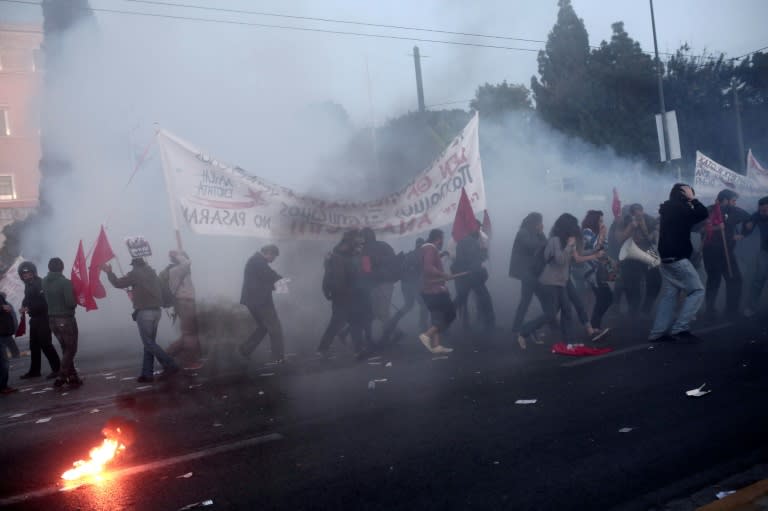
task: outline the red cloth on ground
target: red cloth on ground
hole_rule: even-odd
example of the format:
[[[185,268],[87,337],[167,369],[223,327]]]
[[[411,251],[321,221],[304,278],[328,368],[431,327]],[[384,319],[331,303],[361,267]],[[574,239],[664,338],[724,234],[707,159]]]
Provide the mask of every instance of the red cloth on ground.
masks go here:
[[[557,343],[552,346],[552,353],[571,356],[592,356],[601,355],[613,351],[613,349],[608,347],[597,348],[581,345],[573,345],[569,350],[567,345],[563,343]]]

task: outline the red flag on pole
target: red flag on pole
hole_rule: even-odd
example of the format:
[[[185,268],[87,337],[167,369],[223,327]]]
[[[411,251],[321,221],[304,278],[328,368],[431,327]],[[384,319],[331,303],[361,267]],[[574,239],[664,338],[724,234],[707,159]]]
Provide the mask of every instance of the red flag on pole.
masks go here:
[[[106,297],[106,291],[101,283],[100,278],[101,266],[115,257],[102,225],[100,232],[92,254],[90,264],[88,270],[88,281],[90,288],[90,294],[95,298],[102,298]]]
[[[457,209],[452,229],[452,237],[457,243],[471,233],[478,230],[478,223],[476,219],[469,199],[464,188],[462,188],[461,195]]]
[[[71,280],[73,289],[77,303],[88,311],[93,310],[98,308],[96,304],[89,285],[88,275],[82,239],[79,244],[75,260],[71,272]]]
[[[487,209],[483,211],[485,212],[484,213],[482,225],[482,230],[488,237],[490,239],[492,235],[492,226],[490,218]]]
[[[719,225],[724,224],[724,220],[720,206],[719,202],[716,203],[707,220],[706,227],[706,233],[705,242],[708,243],[712,241],[713,235],[714,227]]]
[[[613,191],[612,210],[614,218],[618,218],[621,213],[621,200],[620,202],[617,189],[614,186]]]

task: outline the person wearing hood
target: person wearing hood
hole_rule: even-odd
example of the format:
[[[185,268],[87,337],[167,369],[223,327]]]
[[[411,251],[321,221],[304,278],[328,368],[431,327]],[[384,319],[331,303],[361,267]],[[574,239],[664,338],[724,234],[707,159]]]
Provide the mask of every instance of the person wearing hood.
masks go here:
[[[47,375],[47,379],[57,378],[60,367],[60,358],[52,342],[52,335],[49,324],[48,311],[48,305],[43,293],[42,280],[38,275],[36,266],[31,261],[25,261],[18,266],[18,273],[25,286],[24,297],[20,311],[22,315],[29,314],[29,337],[31,360],[31,364],[28,372],[22,375],[21,379],[35,378],[41,376],[41,353],[45,355],[51,369],[51,373]]]
[[[62,351],[61,365],[58,378],[54,382],[54,387],[60,387],[67,383],[70,387],[79,387],[83,383],[76,372],[74,361],[78,346],[78,328],[75,313],[77,302],[71,281],[63,275],[64,263],[59,257],[51,258],[48,264],[49,274],[43,279],[42,288],[47,303],[50,329],[60,343]]]
[[[169,254],[170,263],[160,274],[161,281],[166,281],[173,297],[174,311],[179,320],[181,336],[167,347],[166,353],[183,361],[184,368],[192,370],[202,368],[201,349],[198,333],[195,297],[195,290],[191,275],[191,262],[187,253],[182,251],[172,250]]]
[[[690,260],[693,250],[691,239],[691,230],[700,222],[704,221],[709,215],[707,208],[696,199],[693,188],[683,183],[677,183],[670,189],[669,200],[660,205],[660,216],[659,253],[661,261],[662,288],[654,322],[648,339],[650,342],[698,339],[690,332],[690,324],[700,307],[704,298],[704,288],[698,273]],[[679,295],[682,291],[686,295],[676,319],[675,314]]]
[[[160,280],[154,269],[149,266],[143,258],[133,258],[131,262],[132,270],[122,277],[118,277],[113,273],[111,265],[107,264],[103,265],[102,269],[107,275],[109,282],[117,289],[131,288],[131,298],[134,309],[133,317],[137,324],[140,336],[144,347],[143,360],[141,374],[136,381],[140,383],[146,383],[154,381],[154,358],[159,361],[164,369],[161,378],[166,378],[179,372],[179,367],[173,359],[157,344],[156,339],[158,326],[161,316],[162,293]]]
[[[5,395],[13,393],[19,390],[8,385],[9,369],[9,365],[8,352],[13,353],[14,344],[14,335],[17,329],[17,322],[13,307],[6,302],[5,293],[0,293],[0,395]]]

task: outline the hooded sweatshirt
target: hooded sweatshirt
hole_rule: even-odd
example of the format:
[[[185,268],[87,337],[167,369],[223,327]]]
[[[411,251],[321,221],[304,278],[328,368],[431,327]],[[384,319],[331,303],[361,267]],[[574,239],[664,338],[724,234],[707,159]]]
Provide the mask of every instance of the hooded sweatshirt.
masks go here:
[[[43,320],[47,322],[48,314],[48,308],[42,288],[42,279],[38,276],[36,266],[28,260],[19,265],[18,270],[20,277],[25,271],[29,271],[33,274],[33,278],[28,281],[24,281],[25,288],[24,297],[22,303],[22,307],[27,307],[30,318],[37,320]]]
[[[688,202],[677,185],[670,194],[670,199],[662,204],[659,209],[660,217],[659,254],[662,260],[674,260],[689,259],[693,251],[690,235],[692,228],[698,223],[706,219],[709,214],[707,208],[696,199]]]
[[[65,277],[61,272],[49,272],[47,276],[43,279],[42,286],[45,298],[48,305],[48,312],[49,316],[63,316],[74,317],[77,304],[71,281]]]

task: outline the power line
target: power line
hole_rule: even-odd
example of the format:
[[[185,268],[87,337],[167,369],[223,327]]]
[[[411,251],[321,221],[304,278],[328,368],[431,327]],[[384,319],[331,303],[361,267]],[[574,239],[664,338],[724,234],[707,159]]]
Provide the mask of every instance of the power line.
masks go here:
[[[412,37],[342,31],[303,27],[266,24],[241,21],[224,20],[186,16],[129,11],[91,7],[82,9],[96,12],[161,18],[178,20],[228,24],[234,25],[311,32],[383,39],[403,40],[407,41],[454,45],[460,46],[498,49],[515,51],[538,52],[539,49],[522,48],[476,43],[428,39]],[[40,3],[26,0],[0,0],[1,2],[40,6]]]
[[[730,60],[739,60],[743,58],[762,51],[768,49],[768,45],[764,47],[756,50],[754,50],[738,57],[733,58]]]
[[[462,104],[471,102],[474,99],[468,99],[464,100],[458,100],[454,101],[444,102],[428,105],[427,104],[426,108],[431,108],[439,106],[444,106],[458,104]]]

